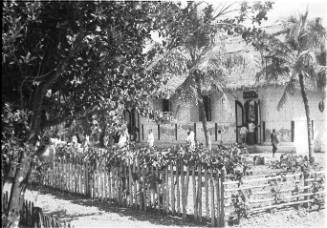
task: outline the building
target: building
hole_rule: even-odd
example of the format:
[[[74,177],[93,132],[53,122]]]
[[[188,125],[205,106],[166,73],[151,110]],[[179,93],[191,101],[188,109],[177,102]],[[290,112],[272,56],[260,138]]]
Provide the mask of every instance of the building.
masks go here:
[[[286,79],[281,76],[276,80],[270,82],[264,79],[256,80],[256,74],[260,67],[260,56],[249,46],[239,39],[234,39],[224,43],[227,52],[225,64],[231,64],[230,71],[225,79],[226,92],[222,94],[209,88],[205,91],[206,95],[204,101],[207,114],[209,132],[213,143],[217,143],[219,129],[222,133],[223,143],[228,144],[240,141],[239,130],[244,125],[248,126],[250,122],[255,123],[254,138],[248,139],[247,144],[260,145],[270,145],[270,134],[272,129],[276,129],[281,145],[292,147],[299,153],[305,153],[307,149],[307,142],[306,119],[303,103],[299,88],[296,88],[293,95],[288,95],[287,101],[281,109],[277,111],[277,106],[285,88]],[[147,118],[137,117],[138,140],[145,143],[148,130],[152,128],[155,138],[155,143],[185,143],[188,128],[194,129],[196,140],[201,142],[205,140],[198,108],[194,101],[184,101],[175,96],[174,91],[185,81],[186,75],[172,76],[163,90],[167,96],[163,99],[152,100],[154,109],[159,110],[167,120],[159,124]],[[318,107],[323,95],[313,85],[308,82],[309,88],[307,92],[313,128],[314,150],[325,150],[324,140],[326,136],[326,111]]]

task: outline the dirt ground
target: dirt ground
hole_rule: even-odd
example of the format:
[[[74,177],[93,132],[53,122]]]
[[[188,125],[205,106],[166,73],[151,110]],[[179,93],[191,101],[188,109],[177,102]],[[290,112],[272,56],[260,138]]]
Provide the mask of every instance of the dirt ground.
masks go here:
[[[46,214],[55,216],[62,220],[70,221],[75,228],[84,227],[122,227],[130,228],[153,227],[157,228],[162,227],[206,227],[203,225],[197,225],[191,222],[183,221],[178,217],[168,216],[152,212],[147,213],[131,209],[119,207],[115,205],[104,202],[95,201],[78,196],[47,189],[34,189],[27,190],[26,199],[34,201],[36,206],[42,207]],[[252,215],[250,218],[241,220],[241,224],[232,227],[244,228],[247,227],[266,227],[270,228],[277,227],[311,228],[326,227],[326,209],[309,212],[302,209],[298,210],[290,209],[268,213]]]

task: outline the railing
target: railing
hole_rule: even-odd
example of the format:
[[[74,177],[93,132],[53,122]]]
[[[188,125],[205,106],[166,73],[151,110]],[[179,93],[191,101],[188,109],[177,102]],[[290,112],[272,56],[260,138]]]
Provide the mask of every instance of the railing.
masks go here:
[[[141,124],[140,135],[141,135],[140,140],[143,142],[147,140],[147,134],[150,129],[152,129],[156,142],[169,143],[176,143],[185,142],[185,141],[189,127],[194,131],[196,140],[203,143],[205,141],[201,122],[187,122],[169,123],[157,124],[153,122],[149,122]],[[303,143],[306,139],[302,133],[306,131],[306,124],[305,120],[281,121],[261,121],[259,128],[256,128],[256,144],[270,143],[270,135],[273,129],[275,129],[277,133],[280,142],[292,142],[296,144]],[[212,143],[218,143],[218,130],[221,130],[222,138],[223,143],[228,144],[236,142],[236,134],[239,134],[240,126],[236,128],[235,122],[217,122],[211,121],[207,123],[207,128],[211,136]],[[313,126],[312,130],[312,134],[314,137],[314,141],[323,141],[323,132],[325,132],[324,124],[324,120],[316,120],[311,122]],[[238,139],[240,143],[241,141],[240,135]]]

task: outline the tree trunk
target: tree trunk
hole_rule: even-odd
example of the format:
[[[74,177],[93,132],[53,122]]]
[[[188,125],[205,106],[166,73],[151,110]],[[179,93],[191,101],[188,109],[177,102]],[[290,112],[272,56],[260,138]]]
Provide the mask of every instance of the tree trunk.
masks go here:
[[[20,218],[20,213],[19,213],[22,203],[24,199],[24,194],[26,189],[28,176],[30,168],[31,168],[31,160],[29,156],[27,155],[25,151],[22,151],[19,158],[18,163],[16,170],[14,179],[12,184],[9,202],[7,214],[7,219],[5,222],[5,227],[9,228],[10,227],[18,227]]]
[[[198,114],[202,115],[202,119],[201,120],[203,128],[205,139],[205,145],[210,151],[211,149],[211,143],[210,136],[208,132],[207,125],[207,117],[205,108],[204,103],[203,96],[201,91],[201,87],[200,76],[201,76],[199,72],[195,71],[195,73],[194,71],[197,88],[197,92],[199,109],[200,113]]]
[[[41,108],[37,105],[41,105],[40,98],[35,101],[36,105],[34,107],[34,113],[31,123],[31,130],[24,146],[26,145],[34,148],[24,148],[24,150],[20,152],[14,179],[11,187],[11,191],[8,206],[7,214],[7,219],[5,223],[4,223],[6,228],[13,227],[18,227],[20,218],[20,208],[24,199],[24,196],[28,181],[31,172],[32,162],[32,158],[33,154],[37,155],[38,149],[34,147],[34,143],[36,145],[37,137],[40,131],[41,121]]]
[[[211,149],[210,135],[209,135],[207,127],[207,118],[202,95],[198,94],[198,95],[202,96],[201,97],[198,102],[199,106],[199,111],[201,112],[202,118],[201,120],[204,133],[205,139],[205,144],[207,148]]]
[[[311,132],[312,134],[312,128],[310,116],[310,112],[308,100],[307,95],[305,91],[304,83],[304,79],[302,74],[299,74],[299,80],[301,92],[302,97],[304,105],[306,117],[307,125],[308,144],[309,153],[309,157],[310,163],[312,160],[312,147],[313,149],[312,141],[312,137]]]

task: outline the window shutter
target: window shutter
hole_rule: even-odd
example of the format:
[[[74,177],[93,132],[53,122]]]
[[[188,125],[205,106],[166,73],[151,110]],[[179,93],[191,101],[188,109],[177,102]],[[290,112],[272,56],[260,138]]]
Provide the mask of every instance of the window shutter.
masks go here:
[[[169,99],[162,99],[162,111],[165,112],[169,112],[170,110],[170,103]]]

